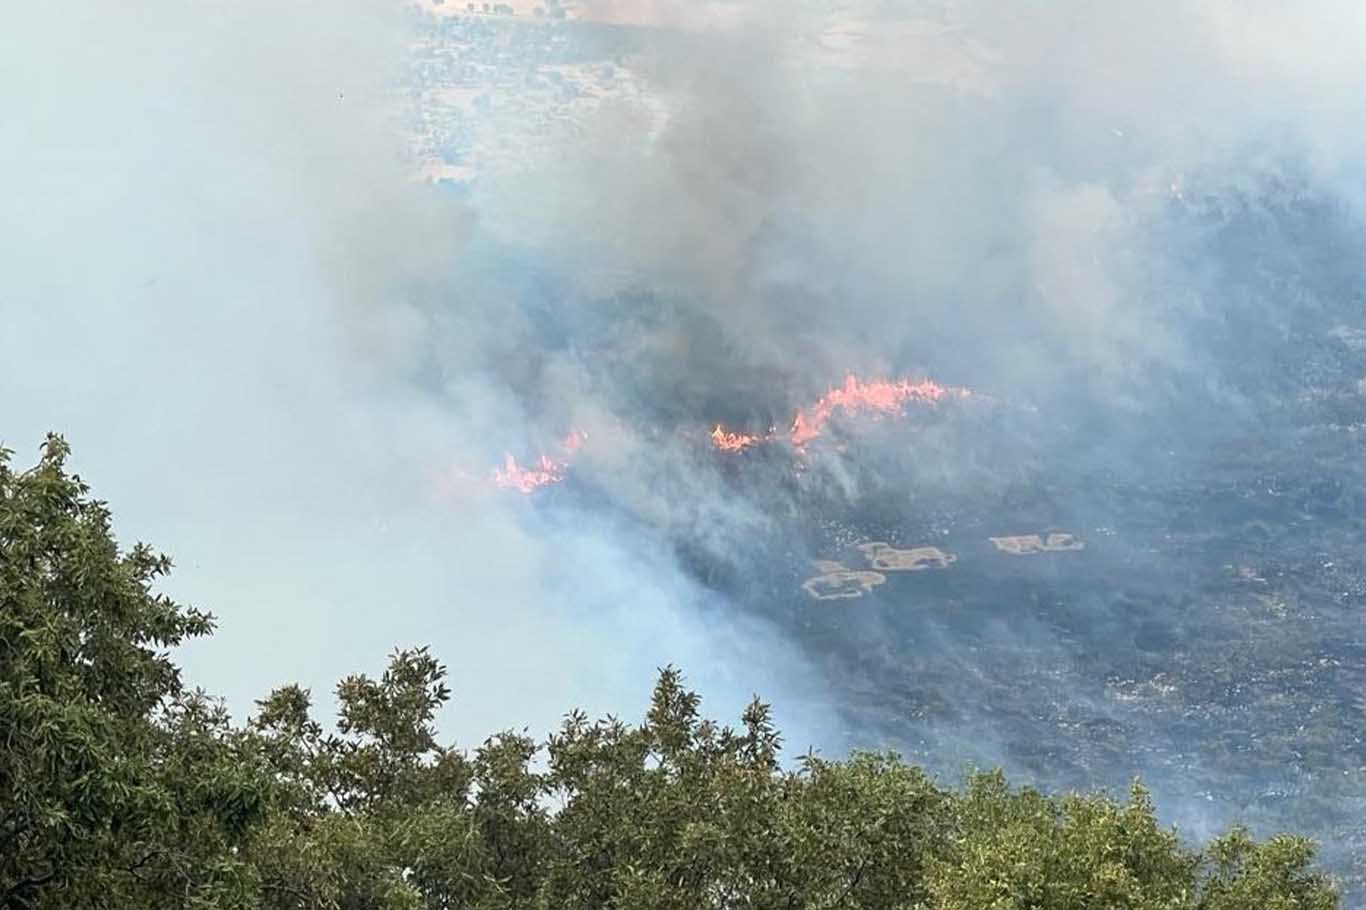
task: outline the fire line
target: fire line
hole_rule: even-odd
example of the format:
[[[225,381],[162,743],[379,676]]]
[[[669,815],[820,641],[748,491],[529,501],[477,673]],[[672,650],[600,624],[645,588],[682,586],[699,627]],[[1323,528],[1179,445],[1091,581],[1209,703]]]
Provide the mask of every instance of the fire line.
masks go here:
[[[831,388],[812,404],[797,411],[788,430],[780,433],[775,427],[762,435],[732,431],[717,423],[708,436],[713,447],[723,452],[736,453],[763,444],[785,441],[799,451],[824,435],[830,420],[840,413],[897,416],[910,404],[934,405],[946,399],[970,398],[974,393],[966,388],[942,385],[931,380],[866,380],[850,373],[841,386]],[[494,472],[495,486],[527,494],[563,480],[574,455],[587,439],[586,433],[574,429],[561,444],[559,458],[544,454],[525,467],[511,453],[506,456],[503,466]]]

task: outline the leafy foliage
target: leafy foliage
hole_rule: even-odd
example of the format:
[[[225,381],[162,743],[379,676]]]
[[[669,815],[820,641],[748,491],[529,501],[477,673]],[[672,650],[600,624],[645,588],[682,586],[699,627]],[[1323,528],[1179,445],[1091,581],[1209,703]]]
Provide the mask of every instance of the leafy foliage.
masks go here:
[[[892,754],[856,754],[841,762],[810,755],[785,768],[768,707],[755,700],[732,729],[701,717],[699,699],[673,667],[661,671],[646,718],[638,725],[572,713],[544,743],[505,731],[468,753],[440,743],[434,721],[450,697],[444,667],[425,649],[397,651],[380,677],[350,676],[336,687],[340,715],[331,731],[313,716],[310,692],[288,685],[265,697],[246,726],[234,726],[219,703],[183,686],[167,649],[211,630],[211,618],[153,593],[171,563],[141,545],[121,554],[112,535],[109,512],[65,466],[67,446],[52,436],[35,468],[16,474],[0,456],[0,907],[210,907],[329,910],[505,910],[877,908],[915,910],[1331,910],[1338,900],[1302,838],[1282,836],[1259,842],[1237,829],[1196,851],[1158,824],[1150,797],[1138,784],[1122,803],[1103,795],[1052,795],[1011,787],[1000,773],[975,775],[960,789],[946,788]]]
[[[269,771],[236,754],[241,737],[229,727],[225,714],[197,693],[187,693],[165,649],[211,630],[211,618],[151,592],[152,583],[170,569],[170,560],[141,545],[121,554],[111,534],[109,512],[103,503],[88,498],[86,485],[64,470],[68,450],[62,439],[50,437],[35,468],[16,475],[9,467],[9,453],[0,451],[0,742],[0,903],[6,906],[230,905],[247,901],[246,867],[230,855],[264,817]]]

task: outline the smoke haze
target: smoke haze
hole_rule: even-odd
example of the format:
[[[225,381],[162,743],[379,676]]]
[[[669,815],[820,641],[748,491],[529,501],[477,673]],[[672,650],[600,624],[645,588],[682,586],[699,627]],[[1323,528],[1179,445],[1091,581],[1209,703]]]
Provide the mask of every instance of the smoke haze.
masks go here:
[[[657,543],[635,542],[611,521],[551,522],[482,489],[441,492],[452,466],[486,465],[527,438],[516,397],[472,364],[435,393],[422,379],[432,358],[472,358],[473,344],[437,351],[429,332],[442,311],[460,318],[458,262],[475,215],[417,182],[400,133],[406,102],[400,88],[412,31],[401,10],[382,3],[186,4],[150,2],[134,17],[99,3],[26,7],[4,41],[3,101],[8,119],[0,166],[12,217],[2,227],[5,330],[0,340],[5,442],[28,459],[48,428],[69,434],[80,469],[113,505],[124,541],[147,538],[177,557],[171,593],[215,611],[221,625],[213,640],[187,649],[188,675],[244,712],[273,685],[299,679],[324,697],[339,676],[380,662],[392,646],[428,643],[449,662],[459,699],[448,728],[467,743],[509,723],[548,730],[570,706],[622,711],[643,704],[654,667],[677,662],[732,715],[752,692],[780,689],[782,647],[760,623],[732,615],[683,575]],[[775,656],[774,671],[748,670],[735,653],[750,643]]]

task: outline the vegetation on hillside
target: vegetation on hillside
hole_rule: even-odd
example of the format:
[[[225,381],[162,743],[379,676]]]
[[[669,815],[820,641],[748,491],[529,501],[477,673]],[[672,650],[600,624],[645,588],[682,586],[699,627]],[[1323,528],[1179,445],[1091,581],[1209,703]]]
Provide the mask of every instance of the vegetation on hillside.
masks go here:
[[[235,726],[217,701],[185,685],[167,650],[212,628],[211,617],[155,593],[171,563],[147,547],[117,548],[108,510],[66,466],[66,443],[51,436],[35,468],[15,472],[5,450],[0,459],[0,906],[21,908],[451,908],[698,910],[702,908],[903,908],[917,910],[1329,910],[1338,898],[1313,863],[1312,844],[1292,835],[1257,841],[1238,829],[1195,849],[1158,824],[1148,794],[1138,785],[1124,802],[1104,795],[1050,795],[1009,785],[1000,773],[975,775],[960,788],[946,788],[891,754],[856,754],[841,762],[810,756],[784,768],[767,705],[753,702],[734,729],[705,720],[677,670],[661,671],[647,716],[638,726],[574,713],[544,742],[504,732],[467,751],[441,743],[433,721],[449,696],[442,664],[424,649],[396,652],[381,677],[351,676],[338,684],[339,717],[326,726],[312,714],[309,691],[289,685],[266,696],[246,726]]]

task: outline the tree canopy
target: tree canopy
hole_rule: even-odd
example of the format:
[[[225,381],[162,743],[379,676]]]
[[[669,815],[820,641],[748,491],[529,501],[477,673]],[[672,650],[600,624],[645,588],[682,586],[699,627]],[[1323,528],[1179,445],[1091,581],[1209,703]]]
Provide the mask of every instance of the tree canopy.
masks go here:
[[[1239,828],[1197,847],[1158,823],[1152,801],[1140,784],[1123,800],[1102,793],[1053,795],[1010,785],[1001,773],[978,774],[951,788],[892,754],[856,753],[841,761],[809,755],[785,767],[768,706],[755,700],[733,728],[708,720],[677,669],[661,670],[648,712],[639,724],[569,712],[560,729],[542,740],[504,731],[469,750],[442,743],[435,718],[450,696],[441,662],[425,649],[396,651],[382,676],[351,675],[337,685],[338,716],[330,726],[315,718],[308,690],[288,685],[265,696],[246,725],[235,725],[219,701],[185,686],[168,650],[213,628],[211,617],[154,591],[171,562],[144,545],[119,550],[108,510],[66,466],[68,448],[50,436],[35,467],[15,472],[10,451],[0,450],[0,904],[16,908],[226,907],[271,910],[599,910],[806,910],[1109,910],[1329,910],[1339,903],[1307,840],[1289,834],[1258,841]]]

